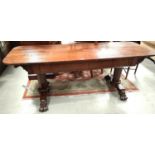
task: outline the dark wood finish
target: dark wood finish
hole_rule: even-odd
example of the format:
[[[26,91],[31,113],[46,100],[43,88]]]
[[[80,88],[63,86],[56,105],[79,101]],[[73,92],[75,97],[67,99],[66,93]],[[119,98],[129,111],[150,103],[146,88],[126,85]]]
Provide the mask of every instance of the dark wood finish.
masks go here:
[[[122,67],[127,66],[135,66],[140,62],[146,57],[155,55],[155,51],[149,51],[148,49],[144,48],[139,45],[135,43],[129,42],[120,42],[118,43],[98,43],[100,44],[89,43],[61,45],[56,45],[50,46],[52,45],[24,46],[20,46],[13,49],[10,52],[3,61],[5,64],[18,66],[22,66],[26,70],[27,70],[29,74],[38,74],[38,80],[40,84],[40,90],[39,88],[41,105],[40,106],[40,111],[44,111],[47,110],[47,102],[46,97],[49,89],[48,84],[45,79],[46,79],[45,74],[47,73],[54,72],[52,73],[65,72],[76,71],[89,70],[101,68],[108,68],[115,67],[114,75],[110,83],[116,87],[120,96],[121,101],[128,99],[125,93],[125,89],[121,85],[120,78]],[[107,79],[111,79],[111,77],[107,77]]]
[[[121,83],[120,79],[123,68],[118,67],[120,68],[115,68],[114,71],[114,75],[113,76],[109,75],[105,76],[105,80],[106,80],[108,84],[113,86],[117,88],[115,89],[117,89],[120,96],[120,100],[124,100],[123,101],[127,100],[127,95],[126,97],[125,89],[121,84]]]
[[[52,45],[61,44],[61,41],[13,41],[11,42],[13,46],[14,47],[19,46],[23,46],[38,45]],[[37,75],[35,74],[31,75],[30,73],[28,76],[29,80],[36,79],[37,79]],[[47,73],[46,76],[48,78],[53,78],[53,76],[56,76],[50,73]]]
[[[146,57],[146,55],[150,56],[154,56],[154,51],[150,51],[147,49],[140,46],[135,43],[127,42],[122,42],[118,43],[109,43],[91,44],[91,43],[60,45],[46,45],[26,46],[21,46],[13,48],[12,50],[3,61],[4,63],[10,65],[8,64],[20,65],[20,64],[24,65],[29,64],[49,63],[70,62],[81,62],[90,61],[107,60],[111,60],[128,58],[145,57]]]
[[[77,43],[94,43],[95,44],[102,43],[105,42],[103,43],[108,42],[110,41],[74,41]],[[90,74],[93,79],[93,70],[90,70]],[[103,68],[101,68],[101,74],[103,74]]]
[[[19,44],[21,45],[25,45],[23,46],[28,45],[50,45],[61,44],[61,41],[20,41]]]
[[[115,67],[128,66],[128,65],[133,66],[139,63],[139,59],[135,58],[118,58],[120,59],[116,59],[98,60],[94,60],[76,61],[67,61],[61,62],[45,63],[41,63],[35,64],[37,63],[31,64],[23,64],[22,66],[31,74],[37,74],[42,73],[42,74],[51,72],[52,71],[54,73],[63,72],[67,72],[78,71],[94,69],[103,68],[110,68],[111,66]],[[16,66],[18,66],[17,64]]]
[[[47,111],[48,110],[47,99],[47,94],[49,91],[50,90],[49,83],[46,79],[46,75],[44,74],[38,74],[38,80],[39,86],[38,90],[40,94],[40,106],[39,111],[42,112]]]
[[[112,85],[113,83],[117,89],[119,93],[121,101],[122,100],[127,100],[127,97],[125,93],[125,89],[121,84],[120,78],[122,70],[122,68],[115,68],[113,77],[112,81]]]

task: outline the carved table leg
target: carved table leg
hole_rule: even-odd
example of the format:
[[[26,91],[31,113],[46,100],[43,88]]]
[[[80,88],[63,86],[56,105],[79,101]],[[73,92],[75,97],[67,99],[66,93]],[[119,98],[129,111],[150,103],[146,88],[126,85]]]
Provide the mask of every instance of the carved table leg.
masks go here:
[[[38,90],[40,94],[40,106],[39,111],[42,112],[47,111],[48,110],[47,99],[47,93],[49,92],[50,88],[49,87],[49,83],[46,79],[46,75],[44,74],[39,74],[37,75],[39,86]]]
[[[114,72],[113,78],[108,75],[105,77],[105,80],[116,87],[120,96],[120,100],[127,100],[128,97],[126,96],[125,89],[121,84],[120,78],[121,76],[122,68],[116,68],[115,67]]]

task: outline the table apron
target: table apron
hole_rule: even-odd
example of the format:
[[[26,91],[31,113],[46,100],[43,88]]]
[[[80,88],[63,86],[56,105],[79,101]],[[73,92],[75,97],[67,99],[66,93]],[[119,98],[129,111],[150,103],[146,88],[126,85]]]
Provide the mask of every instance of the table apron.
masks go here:
[[[49,63],[31,64],[26,65],[22,65],[23,68],[28,71],[29,74],[40,74],[53,72],[54,73],[63,72],[78,71],[87,70],[103,68],[109,68],[114,67],[114,68],[118,67],[129,66],[134,66],[144,59],[145,58],[125,58],[121,59],[116,59],[98,60],[80,61],[69,62],[65,62]]]

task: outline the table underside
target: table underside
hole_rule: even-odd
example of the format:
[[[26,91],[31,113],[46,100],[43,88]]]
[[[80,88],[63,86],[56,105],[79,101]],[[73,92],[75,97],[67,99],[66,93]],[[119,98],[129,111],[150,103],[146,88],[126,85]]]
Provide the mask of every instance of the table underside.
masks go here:
[[[140,62],[145,58],[143,57],[135,57],[131,58],[127,58],[113,59],[101,60],[81,61],[67,62],[47,63],[36,64],[18,65],[21,66],[29,73],[27,74],[37,74],[37,78],[38,80],[39,86],[38,90],[40,94],[40,106],[39,110],[42,112],[46,111],[48,110],[47,95],[50,89],[49,87],[49,83],[46,78],[46,74],[49,73],[67,72],[76,71],[89,70],[103,68],[114,68],[114,75],[112,76],[109,75],[105,76],[105,80],[107,81],[107,84],[112,85],[117,88],[121,100],[127,100],[127,98],[124,87],[121,84],[120,78],[121,76],[122,68],[125,66],[134,66]]]

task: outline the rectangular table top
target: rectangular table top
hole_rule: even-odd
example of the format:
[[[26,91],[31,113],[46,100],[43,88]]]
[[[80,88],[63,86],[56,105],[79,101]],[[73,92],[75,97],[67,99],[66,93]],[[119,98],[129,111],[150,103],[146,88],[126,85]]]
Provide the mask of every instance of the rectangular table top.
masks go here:
[[[61,45],[63,44],[57,45],[44,45],[24,46],[19,46],[12,49],[9,53],[3,60],[4,63],[10,65],[31,64],[38,63],[42,63],[63,62],[80,61],[99,60],[123,58],[138,57],[153,56],[155,55],[155,51],[151,51],[146,48],[142,47],[138,44],[131,42],[110,42],[108,43],[100,43],[96,44],[92,43],[83,43],[71,44]]]

